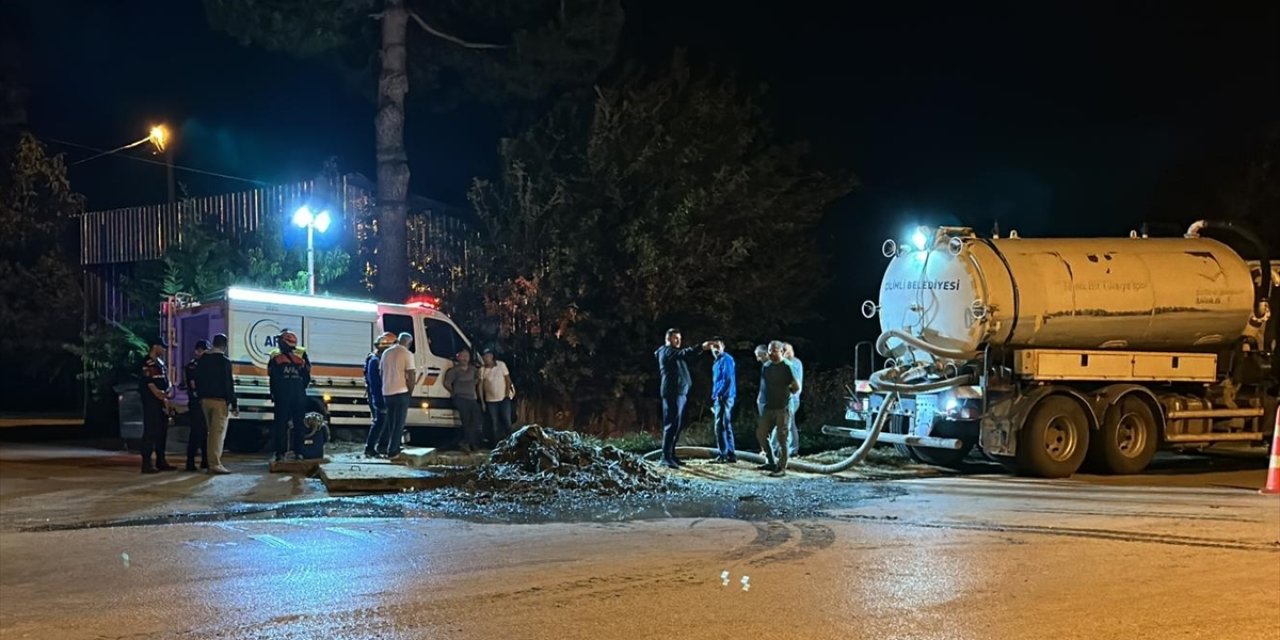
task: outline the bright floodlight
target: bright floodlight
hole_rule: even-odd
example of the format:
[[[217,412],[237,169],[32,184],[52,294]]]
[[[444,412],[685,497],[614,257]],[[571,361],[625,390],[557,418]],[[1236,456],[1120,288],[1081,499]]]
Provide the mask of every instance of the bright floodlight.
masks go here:
[[[927,242],[927,237],[921,229],[916,229],[911,238],[913,246],[918,250],[924,250]]]
[[[295,226],[304,228],[313,225],[314,217],[310,209],[305,204],[296,210],[293,216],[292,221]]]
[[[314,227],[316,231],[323,233],[327,230],[331,223],[331,217],[328,211],[322,211],[314,218]]]

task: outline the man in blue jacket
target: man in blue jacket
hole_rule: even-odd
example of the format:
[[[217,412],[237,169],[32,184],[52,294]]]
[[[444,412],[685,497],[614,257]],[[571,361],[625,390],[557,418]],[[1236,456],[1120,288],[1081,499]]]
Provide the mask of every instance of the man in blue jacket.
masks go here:
[[[382,381],[380,367],[380,357],[385,350],[397,343],[396,333],[384,332],[375,343],[373,351],[366,357],[364,377],[366,383],[368,404],[371,414],[371,424],[366,443],[365,456],[370,457],[386,456],[388,452],[387,433],[387,420],[385,400],[382,391]]]
[[[711,352],[714,358],[712,369],[713,378],[712,393],[712,401],[715,437],[719,454],[712,462],[721,464],[737,462],[731,416],[736,396],[736,364],[733,358],[724,351],[724,340],[718,337],[711,340]]]
[[[663,465],[674,470],[684,464],[675,457],[676,442],[685,425],[684,411],[688,392],[691,386],[691,381],[687,361],[709,348],[710,342],[705,342],[698,346],[681,348],[681,331],[677,328],[671,328],[666,333],[666,343],[655,351],[661,380],[660,385],[663,413]]]

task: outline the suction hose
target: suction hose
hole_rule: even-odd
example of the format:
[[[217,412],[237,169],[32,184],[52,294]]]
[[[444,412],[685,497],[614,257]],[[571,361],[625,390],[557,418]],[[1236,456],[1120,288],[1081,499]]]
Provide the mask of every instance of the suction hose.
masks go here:
[[[843,472],[862,462],[870,452],[888,419],[891,410],[898,400],[897,393],[891,393],[882,405],[873,423],[871,432],[866,440],[846,459],[830,464],[821,464],[800,460],[790,460],[787,465],[787,469],[816,474],[833,474]],[[711,458],[720,454],[717,449],[701,447],[676,447],[677,456],[692,458]],[[741,460],[762,465],[768,461],[766,457],[757,453],[737,450],[734,455]],[[644,455],[644,459],[652,461],[662,456],[661,450],[655,450]]]
[[[883,356],[889,356],[891,352],[888,346],[888,341],[893,338],[899,339],[908,345],[927,352],[937,357],[958,360],[970,360],[975,358],[980,354],[976,351],[970,352],[949,349],[934,345],[903,331],[895,329],[891,329],[882,333],[876,341],[876,351]]]
[[[878,391],[898,393],[929,393],[962,385],[973,384],[974,380],[974,374],[965,374],[930,382],[916,383],[902,383],[887,379],[890,373],[897,371],[893,367],[875,372],[870,377],[870,383],[873,388]]]

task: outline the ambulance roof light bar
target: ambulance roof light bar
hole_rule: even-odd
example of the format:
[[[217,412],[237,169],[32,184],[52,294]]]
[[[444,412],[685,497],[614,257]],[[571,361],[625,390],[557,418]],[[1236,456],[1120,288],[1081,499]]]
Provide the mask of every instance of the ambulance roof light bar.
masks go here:
[[[358,312],[375,313],[379,310],[376,303],[354,300],[312,296],[236,287],[230,287],[227,292],[228,298],[232,300],[270,304],[292,305],[326,309]]]

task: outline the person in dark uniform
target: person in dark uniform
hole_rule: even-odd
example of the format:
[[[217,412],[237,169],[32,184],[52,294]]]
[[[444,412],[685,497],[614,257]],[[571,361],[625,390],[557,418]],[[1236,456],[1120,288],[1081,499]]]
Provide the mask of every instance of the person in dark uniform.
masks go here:
[[[371,416],[371,424],[364,453],[366,457],[386,456],[388,449],[387,436],[387,415],[385,399],[382,392],[382,383],[380,367],[380,357],[384,351],[397,343],[397,335],[387,331],[374,343],[374,349],[366,358],[364,375],[367,391],[367,398]]]
[[[207,425],[198,394],[196,379],[196,372],[198,361],[208,349],[208,342],[204,340],[197,340],[194,349],[194,356],[185,367],[185,385],[188,401],[188,418],[190,425],[190,431],[187,444],[185,471],[196,471],[195,458],[198,451],[201,460],[199,468],[207,470],[209,466],[208,462],[209,458],[207,448]]]
[[[169,385],[166,365],[162,358],[166,345],[161,339],[151,340],[148,353],[142,364],[139,388],[143,410],[143,433],[141,445],[142,466],[140,472],[147,474],[177,469],[166,462],[166,452],[169,403],[168,399]]]
[[[660,394],[662,401],[663,434],[662,465],[674,469],[684,465],[675,455],[677,441],[685,426],[685,408],[687,395],[691,386],[691,379],[687,364],[688,360],[710,348],[710,341],[697,346],[681,348],[682,338],[679,328],[671,328],[666,332],[665,339],[666,343],[655,351],[660,373]]]
[[[268,365],[270,395],[274,406],[274,418],[272,428],[272,436],[275,461],[284,460],[287,450],[297,452],[301,443],[308,400],[306,390],[310,382],[310,363],[304,348],[299,347],[297,335],[286,329],[278,337],[276,350],[272,352]],[[292,430],[287,426],[292,422]]]

